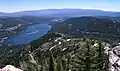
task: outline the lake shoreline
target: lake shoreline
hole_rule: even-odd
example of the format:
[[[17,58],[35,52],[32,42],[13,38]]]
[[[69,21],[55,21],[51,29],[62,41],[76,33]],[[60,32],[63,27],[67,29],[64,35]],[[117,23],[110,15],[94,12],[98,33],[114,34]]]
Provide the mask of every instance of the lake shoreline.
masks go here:
[[[27,37],[30,37],[31,35],[34,35],[35,33],[36,35],[40,35],[40,36],[36,36],[36,37],[33,36],[33,37],[30,38],[28,40],[32,38],[42,37],[43,35],[47,34],[51,29],[52,26],[49,25],[49,24],[33,24],[28,26],[23,32],[18,33],[11,36],[9,36],[9,38],[5,40],[4,44],[9,45],[10,43],[11,45],[19,45],[19,44],[14,44],[14,43],[17,43],[14,41],[14,43],[13,44],[11,44],[11,42],[9,40],[11,40],[12,38],[14,39],[14,37],[18,36],[18,35],[25,34],[25,35],[28,34],[27,37],[25,38],[26,39]],[[28,31],[28,29],[30,29],[30,26],[31,28],[34,28],[32,27],[33,26],[37,27],[39,29],[39,31],[36,31],[36,29],[35,30],[33,29],[33,32],[32,29],[30,31]],[[24,40],[22,44],[24,43],[24,44],[27,44],[27,43],[24,43],[24,41],[26,41],[29,42],[26,40]],[[18,39],[21,40],[21,38],[17,38]],[[40,25],[43,26],[40,28]],[[40,33],[40,34],[36,34],[36,33]],[[41,30],[42,28],[43,30]],[[40,32],[40,30],[42,31]],[[27,30],[28,32],[26,32]],[[32,39],[35,40],[35,39]],[[45,26],[47,26],[45,27]],[[42,34],[42,33],[44,33]],[[39,27],[38,26],[39,26]],[[31,32],[32,31],[32,32]],[[29,33],[28,32],[29,32]],[[23,36],[24,37],[24,36]],[[32,41],[32,40],[31,40]]]

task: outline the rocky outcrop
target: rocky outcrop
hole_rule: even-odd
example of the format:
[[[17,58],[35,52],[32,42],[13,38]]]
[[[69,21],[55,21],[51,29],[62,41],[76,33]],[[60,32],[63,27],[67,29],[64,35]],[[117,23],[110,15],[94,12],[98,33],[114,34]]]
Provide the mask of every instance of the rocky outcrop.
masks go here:
[[[120,43],[116,44],[112,46],[107,46],[106,49],[107,47],[106,52],[107,53],[108,53],[108,58],[109,62],[108,67],[108,71],[120,71],[120,44],[118,44]],[[107,51],[108,51],[109,52],[107,52]]]
[[[85,38],[77,38],[62,34],[58,33],[56,33],[56,35],[52,35],[52,34],[46,37],[42,40],[41,39],[33,42],[29,46],[30,49],[31,47],[31,52],[28,55],[29,59],[27,60],[28,62],[29,63],[27,68],[30,68],[30,70],[36,70],[49,71],[46,69],[49,69],[50,61],[51,55],[52,55],[54,60],[53,60],[55,64],[54,68],[59,69],[60,67],[58,66],[61,66],[62,70],[58,70],[61,71],[63,71],[64,68],[67,71],[67,70],[76,71],[88,71],[92,69],[92,71],[99,71],[97,70],[105,71],[104,68],[105,67],[104,64],[105,60],[103,44],[105,44],[105,42],[101,42],[97,40],[93,40]],[[36,48],[32,45],[37,45]],[[30,71],[28,69],[24,69],[22,70],[26,70]],[[90,65],[89,68],[87,68],[88,66],[86,65]],[[32,48],[33,46],[35,49]],[[43,41],[42,42],[42,43],[39,42]],[[88,61],[88,63],[85,62]],[[55,36],[57,35],[57,37]],[[61,36],[58,36],[59,35]],[[39,43],[36,43],[37,42]]]
[[[0,71],[24,71],[22,70],[17,68],[11,65],[8,65],[4,67],[5,68],[0,69]]]

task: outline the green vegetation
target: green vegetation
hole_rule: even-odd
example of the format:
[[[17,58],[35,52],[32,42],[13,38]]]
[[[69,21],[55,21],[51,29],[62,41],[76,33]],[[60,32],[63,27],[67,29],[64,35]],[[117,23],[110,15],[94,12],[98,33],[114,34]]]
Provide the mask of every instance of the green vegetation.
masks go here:
[[[12,45],[10,46],[4,45],[0,47],[0,67],[2,67],[9,64],[17,66],[19,66],[19,62],[21,59],[21,52],[25,53],[24,52],[24,47],[25,49],[26,45]]]
[[[0,67],[10,64],[22,69],[25,71],[106,71],[108,65],[107,64],[107,55],[103,52],[105,51],[104,48],[106,43],[104,41],[112,39],[116,40],[116,39],[120,37],[118,36],[120,33],[119,34],[120,23],[118,22],[114,23],[112,20],[104,19],[100,19],[93,17],[82,17],[78,18],[74,18],[66,20],[66,21],[51,25],[53,26],[53,27],[51,31],[46,35],[38,39],[31,42],[27,45],[20,45],[2,46],[0,47],[1,51],[0,52],[1,53],[0,58]],[[58,32],[56,33],[50,33],[52,32]]]
[[[35,23],[33,24],[37,23],[50,22],[52,22],[50,21],[54,18],[44,18],[32,16],[24,16],[22,17],[12,17],[0,18],[0,24],[2,24],[2,28],[7,28],[15,26],[19,24],[30,24]]]
[[[103,40],[108,41],[112,42],[111,41],[112,39],[112,41],[116,40],[115,41],[119,40],[120,30],[119,31],[120,27],[120,23],[115,20],[114,21],[109,19],[110,18],[106,19],[102,19],[94,17],[79,17],[75,18],[72,18],[67,20],[63,22],[58,23],[53,25],[51,32],[58,32],[67,34],[77,37],[85,37],[85,36],[89,37],[93,39],[100,39],[102,35],[103,39]]]
[[[15,35],[21,33],[27,29],[28,27],[29,26],[35,24],[39,24],[43,23],[41,24],[50,22],[55,18],[44,18],[32,16],[24,16],[22,17],[8,17],[0,18],[0,44],[3,44],[4,43],[3,39],[6,38],[11,37],[9,36]]]
[[[46,40],[49,38],[50,39],[50,38],[54,37],[53,39],[49,40],[49,41],[39,40],[39,41],[43,41],[44,43],[40,44],[41,43],[37,44],[36,41],[38,41],[38,40],[33,41],[31,45],[31,47],[33,43],[34,45],[38,45],[38,46],[34,48],[36,49],[32,49],[32,54],[34,55],[37,62],[36,64],[38,64],[37,67],[32,68],[32,69],[36,68],[38,69],[38,66],[41,66],[39,67],[40,71],[70,71],[68,70],[75,71],[101,71],[99,70],[105,71],[105,66],[106,68],[105,64],[106,58],[105,60],[106,54],[105,56],[103,42],[95,40],[85,39],[84,40],[79,38],[71,38],[71,42],[65,42],[60,45],[60,46],[56,44],[53,43],[55,43],[54,40],[56,39],[55,34],[53,35],[52,33],[50,37],[50,35],[49,33],[49,35],[49,36],[46,36],[43,38]],[[50,48],[54,46],[55,45],[56,47],[51,50],[46,48]],[[52,44],[48,46],[47,45],[46,43],[50,43],[52,42]],[[62,49],[65,48],[67,49],[64,51],[60,50]],[[62,38],[63,40],[68,37],[64,37],[64,39]],[[96,44],[97,44],[97,46],[93,46]],[[46,44],[46,46],[41,46],[44,45],[45,45]],[[34,70],[34,71],[38,71],[38,70]],[[33,63],[32,65],[34,65]]]
[[[69,37],[66,35],[55,33],[49,33],[49,34],[44,36],[44,37],[37,40],[35,40],[28,44],[29,45],[27,48],[25,45],[17,46],[6,46],[0,47],[1,51],[0,62],[1,65],[0,66],[2,67],[6,65],[11,64],[17,67],[21,68],[26,71],[71,71],[101,71],[99,70],[105,71],[105,64],[106,58],[105,60],[106,55],[104,53],[104,44],[102,41],[96,40],[92,40],[85,38],[79,38]],[[60,46],[55,40],[58,38],[62,38],[57,42],[61,41],[62,42]],[[66,41],[68,38],[72,40],[70,41]],[[34,59],[33,60],[30,55],[30,54],[32,55]],[[32,62],[31,63],[31,58],[32,60]],[[22,46],[23,48],[21,48]],[[25,46],[26,48],[24,48]],[[52,48],[53,47],[55,48]]]

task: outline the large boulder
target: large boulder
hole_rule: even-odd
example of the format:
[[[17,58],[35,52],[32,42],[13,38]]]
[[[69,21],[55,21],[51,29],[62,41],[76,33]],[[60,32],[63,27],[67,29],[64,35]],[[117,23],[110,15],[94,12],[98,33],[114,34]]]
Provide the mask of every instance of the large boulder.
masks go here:
[[[109,66],[108,64],[109,68],[109,71],[120,71],[120,44],[118,44],[112,47],[108,50],[109,62]]]

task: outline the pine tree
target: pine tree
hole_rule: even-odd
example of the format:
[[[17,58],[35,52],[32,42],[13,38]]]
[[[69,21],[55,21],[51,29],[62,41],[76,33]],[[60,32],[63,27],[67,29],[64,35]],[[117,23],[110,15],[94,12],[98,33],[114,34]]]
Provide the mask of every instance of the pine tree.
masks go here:
[[[98,59],[98,65],[99,71],[102,71],[100,70],[104,71],[105,58],[104,48],[101,41],[97,43],[99,44],[99,45],[98,54],[99,52]]]
[[[49,71],[56,71],[56,66],[55,61],[53,57],[53,54],[51,52],[51,56],[49,62],[50,62],[49,65]]]
[[[70,68],[74,71],[89,71],[90,63],[90,56],[89,55],[90,49],[88,41],[85,42],[87,43],[83,46],[79,48],[79,52],[75,54],[75,55],[71,60],[71,64],[72,68]]]
[[[90,53],[89,55],[90,51],[89,42],[87,40],[85,48],[87,48],[86,56],[85,60],[86,62],[85,63],[85,67],[86,65],[85,71],[91,71],[89,70],[90,68]]]
[[[90,40],[86,40],[85,43],[87,43],[83,45],[85,46],[81,46],[79,49],[79,53],[78,51],[73,58],[71,60],[71,64],[72,68],[70,68],[74,71],[98,71],[98,67],[97,66],[98,62],[97,62],[99,54],[97,50],[98,50],[98,47],[94,47],[93,45],[95,42]]]
[[[41,67],[40,71],[47,71],[48,67],[48,63],[49,64],[47,59],[43,60],[41,62]]]
[[[57,57],[59,58],[56,60],[58,60],[57,65],[57,71],[65,71],[65,69],[64,69],[61,57]]]
[[[62,58],[61,63],[62,61],[62,66],[64,69],[64,71],[68,70],[67,69],[67,60],[65,56],[65,54]]]
[[[67,67],[66,71],[69,71],[70,69],[70,63],[71,55],[72,54],[68,53],[67,58]]]

